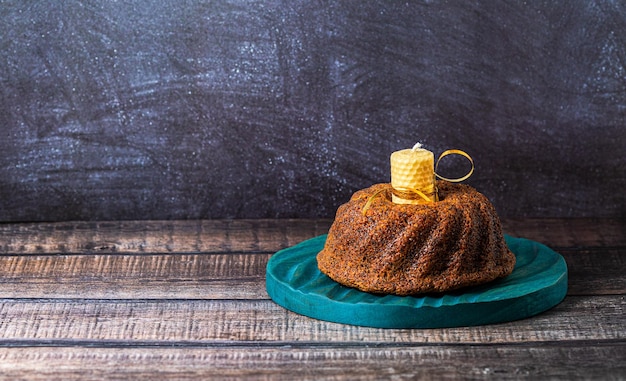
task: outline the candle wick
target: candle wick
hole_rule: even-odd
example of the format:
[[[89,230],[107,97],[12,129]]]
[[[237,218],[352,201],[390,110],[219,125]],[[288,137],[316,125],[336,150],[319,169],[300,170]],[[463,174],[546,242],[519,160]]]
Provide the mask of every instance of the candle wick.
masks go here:
[[[416,150],[422,148],[422,144],[419,142],[418,142],[413,146],[412,150]]]

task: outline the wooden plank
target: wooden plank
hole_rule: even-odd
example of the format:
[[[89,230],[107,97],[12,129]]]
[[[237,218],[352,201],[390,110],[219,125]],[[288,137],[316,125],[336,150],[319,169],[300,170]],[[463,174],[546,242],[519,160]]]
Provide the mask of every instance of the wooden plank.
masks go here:
[[[95,299],[134,299],[138,298],[153,299],[266,299],[265,284],[265,267],[270,254],[234,254],[213,255],[191,254],[167,255],[81,255],[63,256],[50,255],[0,256],[0,298],[80,298],[86,295]],[[626,294],[626,276],[623,272],[624,251],[607,250],[602,252],[564,252],[569,271],[569,295]]]
[[[40,255],[0,256],[0,298],[81,298],[88,297],[94,299],[268,299],[265,289],[265,267],[271,254],[251,254],[233,253],[227,254],[104,255],[100,254],[74,255]]]
[[[556,249],[567,247],[621,247],[626,246],[626,220],[585,218],[573,219],[549,219],[507,219],[502,221],[503,230],[510,235],[528,238],[545,244]]]
[[[242,252],[273,252],[326,232],[333,220],[319,219],[315,220],[234,220],[170,221],[69,222],[13,224],[0,224],[0,254],[31,254],[54,253],[72,254],[115,253],[207,253]],[[554,248],[573,247],[626,247],[626,225],[625,221],[606,219],[528,219],[503,221],[505,232],[517,236],[532,239]]]
[[[208,220],[186,221],[130,221],[108,222],[71,222],[10,224],[0,225],[0,254],[31,254],[54,253],[70,254],[77,253],[220,253],[233,252],[274,252],[320,234],[327,233],[331,220]]]
[[[285,345],[308,343],[312,345],[327,343],[355,344],[404,343],[515,343],[592,340],[626,340],[625,310],[626,300],[623,296],[606,296],[594,297],[582,296],[567,298],[555,308],[532,318],[502,324],[462,328],[412,330],[408,329],[379,329],[338,324],[312,319],[287,311],[270,301],[195,300],[125,301],[3,299],[0,304],[0,345],[19,345],[23,343],[45,343],[51,345],[66,345],[73,342],[89,345],[117,342],[129,345],[189,345],[249,343],[281,343]]]
[[[87,296],[94,299],[268,299],[265,289],[265,270],[267,261],[272,254],[249,254],[241,253],[219,254],[161,254],[160,255],[134,254],[26,255],[0,255],[0,298],[82,298]],[[562,252],[568,265],[569,275],[569,295],[626,294],[626,275],[623,271],[626,249],[570,250]]]
[[[622,247],[618,249],[611,248],[590,250],[582,249],[563,249],[559,251],[565,259],[568,267],[568,295],[626,295],[626,256],[626,248]]]
[[[120,379],[149,380],[171,378],[182,380],[197,379],[290,379],[307,380],[330,379],[354,379],[377,380],[384,378],[413,379],[469,379],[491,377],[499,379],[553,379],[584,380],[588,379],[619,380],[626,374],[626,344],[622,342],[605,343],[583,342],[570,345],[551,343],[540,346],[516,345],[429,345],[414,343],[408,346],[389,345],[372,348],[364,346],[312,347],[291,346],[285,347],[216,347],[150,348],[120,347],[116,348],[54,347],[21,347],[0,349],[0,380],[29,379],[35,380],[66,379],[96,380],[113,378]]]
[[[444,378],[473,378],[492,376],[502,379],[512,378],[621,379],[626,373],[625,291],[623,225],[616,220],[528,220],[511,222],[514,232],[557,248],[567,261],[570,273],[568,297],[555,308],[531,319],[489,326],[423,330],[387,330],[343,325],[315,320],[286,311],[266,298],[264,283],[265,264],[274,251],[325,232],[330,220],[251,220],[247,221],[147,221],[0,225],[0,299],[0,341],[0,379],[87,379],[118,378],[153,379],[171,376],[180,379],[295,378],[378,379],[382,376]]]

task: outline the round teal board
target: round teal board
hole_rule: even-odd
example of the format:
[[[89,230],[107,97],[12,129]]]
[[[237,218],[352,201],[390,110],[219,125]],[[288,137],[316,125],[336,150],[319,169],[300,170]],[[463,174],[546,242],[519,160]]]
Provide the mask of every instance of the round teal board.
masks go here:
[[[266,286],[268,294],[276,303],[289,310],[310,317],[331,322],[382,328],[434,328],[470,326],[499,323],[526,318],[545,311],[559,304],[565,297],[567,290],[567,266],[562,256],[542,244],[527,239],[505,236],[507,244],[516,257],[517,262],[513,272],[508,277],[483,285],[443,294],[418,296],[377,295],[363,292],[337,283],[318,270],[316,256],[325,243],[326,234],[308,240],[273,254],[267,265]]]

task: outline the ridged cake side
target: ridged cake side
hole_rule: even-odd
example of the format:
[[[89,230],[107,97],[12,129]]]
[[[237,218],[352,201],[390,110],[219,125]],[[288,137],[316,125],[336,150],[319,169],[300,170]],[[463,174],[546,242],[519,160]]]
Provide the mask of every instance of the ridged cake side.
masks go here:
[[[470,186],[440,181],[437,184],[441,201],[428,205],[401,205],[391,202],[390,193],[386,191],[375,197],[364,215],[362,211],[365,204],[377,191],[390,188],[390,184],[378,184],[355,193],[349,202],[339,207],[324,248],[317,256],[318,265],[321,271],[337,282],[366,292],[403,295],[448,291],[489,282],[506,276],[511,273],[515,264],[515,256],[507,248],[495,209],[488,199]]]

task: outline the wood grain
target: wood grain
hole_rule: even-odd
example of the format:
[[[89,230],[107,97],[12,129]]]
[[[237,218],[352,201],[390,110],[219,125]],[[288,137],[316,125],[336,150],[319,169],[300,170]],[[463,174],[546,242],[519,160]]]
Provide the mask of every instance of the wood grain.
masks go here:
[[[371,347],[352,345],[329,348],[293,345],[277,348],[261,346],[249,347],[134,348],[70,347],[61,351],[54,347],[22,347],[0,350],[0,380],[12,380],[26,378],[34,380],[73,379],[87,380],[120,379],[149,380],[174,378],[178,380],[205,379],[233,380],[242,378],[260,380],[280,379],[289,380],[350,379],[377,380],[390,377],[401,379],[445,379],[460,380],[489,378],[506,379],[620,380],[626,371],[626,347],[623,342],[600,344],[592,342],[582,342],[565,346],[548,343],[539,347],[522,345],[478,346],[439,345],[434,346],[418,343],[412,346],[395,345]],[[63,366],[46,366],[46,364],[63,364]],[[585,366],[580,366],[584,358]]]
[[[626,246],[626,220],[622,219],[552,219],[532,218],[530,219],[503,219],[502,223],[505,233],[520,237],[528,238],[545,244],[555,249],[566,248],[595,247],[609,248]]]
[[[3,275],[0,281],[0,298],[81,298],[88,294],[90,298],[103,299],[172,299],[261,299],[269,297],[265,291],[265,267],[270,254],[255,254],[225,253],[221,254],[132,255],[105,255],[101,254],[81,255],[50,255],[4,256],[0,257],[0,270]]]
[[[118,342],[127,345],[164,345],[256,343],[271,343],[286,345],[296,343],[313,345],[334,343],[341,344],[377,345],[381,343],[462,343],[466,344],[507,343],[596,340],[607,341],[626,340],[626,333],[623,326],[626,304],[623,296],[582,297],[568,297],[555,308],[535,317],[505,324],[463,328],[413,330],[389,329],[378,329],[345,325],[312,319],[288,311],[268,300],[167,300],[159,301],[139,300],[117,301],[95,300],[32,300],[26,299],[0,300],[0,343],[43,342],[53,345],[113,343]]]
[[[0,224],[0,379],[183,379],[325,379],[438,378],[446,379],[489,378],[506,379],[621,380],[626,374],[626,277],[623,270],[626,247],[623,221],[612,219],[555,219],[503,220],[503,224],[508,233],[540,241],[558,250],[568,262],[570,291],[564,301],[549,311],[527,319],[485,326],[441,329],[379,329],[332,323],[308,318],[286,310],[267,299],[264,280],[266,262],[275,251],[326,232],[331,220],[272,220],[67,222]]]
[[[178,221],[122,221],[34,223],[0,225],[0,253],[10,254],[75,253],[189,253],[200,252],[205,253],[250,252],[273,252],[292,245],[314,236],[326,233],[331,223],[329,219],[317,220],[295,220],[285,219],[278,223],[271,220],[212,220]]]
[[[80,298],[87,294],[94,299],[132,299],[136,298],[151,299],[268,299],[265,289],[265,267],[271,254],[224,253],[220,254],[117,255],[99,254],[77,255],[27,255],[23,256],[5,255],[0,257],[0,298]],[[601,251],[564,252],[569,274],[568,295],[618,295],[626,292],[626,279],[623,274],[625,250],[606,250]]]
[[[327,219],[298,220],[288,219],[280,220],[254,219],[250,220],[199,220],[177,221],[113,221],[0,224],[0,254],[91,253],[216,253],[251,251],[256,252],[273,252],[327,232],[333,220]],[[553,248],[622,246],[626,245],[626,222],[618,219],[546,219],[502,220],[505,233],[538,241]]]
[[[131,299],[140,297],[146,299],[266,299],[265,284],[265,266],[270,255],[280,249],[326,232],[330,224],[329,220],[249,220],[245,221],[205,221],[64,223],[0,225],[0,247],[4,253],[0,258],[0,298],[79,298],[86,294],[95,299]],[[569,269],[569,295],[623,294],[626,289],[626,280],[623,276],[625,245],[619,222],[610,220],[592,221],[588,230],[581,220],[531,220],[524,222],[504,220],[504,225],[518,235],[543,239],[558,249],[565,258]]]

